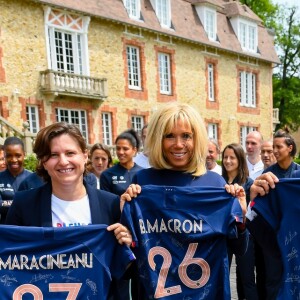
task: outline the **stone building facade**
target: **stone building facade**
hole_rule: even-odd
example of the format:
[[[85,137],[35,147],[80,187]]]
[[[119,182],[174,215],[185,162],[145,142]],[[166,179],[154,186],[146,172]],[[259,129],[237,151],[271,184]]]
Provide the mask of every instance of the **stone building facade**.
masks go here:
[[[40,128],[60,120],[78,124],[90,144],[97,142],[113,145],[115,137],[124,130],[133,127],[138,130],[146,123],[156,109],[167,102],[182,102],[191,104],[200,112],[208,128],[208,134],[219,141],[221,148],[232,142],[243,142],[248,131],[255,129],[261,131],[264,137],[270,138],[272,134],[273,99],[272,94],[272,72],[274,65],[279,63],[273,44],[273,36],[250,9],[236,1],[210,0],[92,0],[86,1],[64,0],[0,0],[0,116],[14,126],[21,129],[24,121],[28,121],[30,131],[36,133]]]

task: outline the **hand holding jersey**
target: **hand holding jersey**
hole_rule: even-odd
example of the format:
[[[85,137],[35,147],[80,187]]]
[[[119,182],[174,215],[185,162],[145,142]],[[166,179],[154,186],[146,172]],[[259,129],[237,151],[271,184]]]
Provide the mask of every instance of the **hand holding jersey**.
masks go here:
[[[178,299],[184,295],[190,299],[230,299],[229,273],[228,266],[227,243],[232,239],[236,239],[237,233],[237,223],[242,224],[243,220],[243,215],[239,202],[222,188],[208,187],[184,187],[145,185],[137,198],[126,203],[122,215],[122,220],[131,230],[135,246],[134,251],[138,262],[139,274],[139,279],[146,291],[147,299],[158,298]],[[227,186],[235,192],[237,188]]]
[[[79,129],[76,125],[70,124],[63,122],[58,122],[41,129],[37,135],[34,148],[38,161],[38,165],[36,171],[38,176],[41,176],[45,182],[45,184],[35,189],[17,192],[12,205],[7,216],[6,223],[11,225],[45,227],[55,227],[59,229],[73,227],[73,231],[77,231],[74,227],[81,227],[85,225],[98,224],[111,225],[106,229],[113,232],[114,234],[106,232],[113,237],[115,243],[130,245],[132,241],[131,235],[126,227],[119,223],[120,217],[119,196],[90,186],[84,179],[86,172],[86,166],[88,155],[86,142]],[[115,260],[116,264],[122,265],[123,261],[118,256]],[[112,286],[110,292],[112,294],[117,292]]]
[[[161,298],[176,299],[184,297],[191,299],[230,299],[230,293],[227,247],[229,243],[236,255],[243,255],[247,249],[248,241],[248,232],[236,224],[242,224],[246,206],[245,191],[239,185],[229,185],[225,187],[226,182],[223,177],[214,172],[206,170],[205,159],[207,155],[208,144],[207,133],[204,123],[196,110],[187,104],[172,103],[156,111],[150,119],[145,145],[152,168],[144,169],[136,173],[131,184],[121,196],[120,205],[122,211],[122,222],[129,227],[133,235],[133,239],[139,246],[135,248],[139,273],[137,280],[137,287],[139,299]],[[218,252],[218,258],[222,256],[220,261],[215,256]],[[161,256],[161,260],[157,260],[156,256]]]
[[[258,177],[256,179],[250,189],[250,199],[251,201],[258,196],[263,196],[269,193],[270,188],[273,189],[275,188],[275,185],[279,180],[276,175],[271,172],[266,172],[268,173],[264,173]]]
[[[245,191],[243,187],[237,184],[226,184],[224,188],[229,193],[233,196],[235,196],[239,201],[243,214],[243,216],[245,216],[247,209],[246,196]],[[141,193],[142,189],[140,185],[136,184],[131,184],[127,189],[125,193],[121,195],[120,200],[120,208],[123,212],[123,208],[126,201],[130,201],[134,198],[135,198]]]
[[[130,246],[132,243],[132,236],[130,232],[127,227],[119,223],[115,223],[107,227],[107,230],[110,231],[114,231],[114,234],[119,244],[124,244],[128,246]]]

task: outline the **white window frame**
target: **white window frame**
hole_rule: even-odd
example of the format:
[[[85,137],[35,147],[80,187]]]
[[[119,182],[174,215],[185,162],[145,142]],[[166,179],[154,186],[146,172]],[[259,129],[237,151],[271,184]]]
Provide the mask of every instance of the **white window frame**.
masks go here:
[[[253,131],[257,131],[258,129],[257,127],[249,126],[241,126],[240,129],[240,143],[244,150],[246,151],[246,138],[249,133]]]
[[[142,116],[134,115],[132,116],[131,117],[131,125],[134,130],[140,134],[142,129],[144,125],[144,117]]]
[[[125,7],[130,18],[133,19],[140,20],[140,0],[123,0],[124,4]]]
[[[27,121],[29,125],[29,126],[28,130],[32,133],[37,133],[39,130],[40,129],[39,124],[39,119],[38,106],[30,105],[26,105],[26,115]]]
[[[257,26],[248,25],[248,50],[252,52],[257,52]]]
[[[171,28],[171,1],[169,0],[151,0],[151,3],[154,8],[157,17],[159,21],[161,26],[165,28]]]
[[[208,8],[206,8],[204,14],[204,28],[206,32],[209,39],[209,40],[216,41],[216,32],[217,24],[216,11]]]
[[[68,122],[66,123],[77,125],[88,144],[88,130],[87,115],[85,110],[74,109],[60,108],[56,108],[56,118],[57,122]]]
[[[160,80],[160,93],[163,94],[170,95],[172,90],[171,79],[171,55],[166,53],[163,53],[159,52],[158,55],[159,76]]]
[[[53,10],[49,7],[45,7],[45,33],[48,41],[46,45],[48,62],[49,69],[66,73],[71,73],[89,76],[90,71],[89,69],[88,46],[88,38],[87,40],[88,26],[90,21],[90,17],[85,17],[66,12],[65,11]]]
[[[218,140],[218,124],[214,123],[208,123],[207,129],[208,135],[208,137],[213,139]]]
[[[217,42],[217,12],[215,8],[211,6],[208,6],[203,3],[198,3],[200,4],[195,4],[196,11],[203,25],[203,27],[206,33],[209,40],[215,42]]]
[[[127,62],[128,72],[128,87],[131,89],[140,90],[142,89],[141,84],[141,77],[140,56],[140,48],[128,45],[126,47]]]
[[[208,63],[207,68],[208,76],[207,81],[208,79],[208,97],[209,101],[215,101],[215,83],[214,76],[215,68],[214,64],[210,63]]]
[[[102,138],[103,144],[108,145],[106,146],[111,146],[113,145],[112,134],[112,117],[110,112],[103,112],[101,113],[102,119]]]
[[[242,106],[255,108],[256,106],[256,78],[256,74],[251,72],[241,71],[239,72],[240,90],[240,105]]]
[[[257,28],[257,24],[253,22],[250,22],[246,20],[239,20],[238,25],[238,36],[241,46],[244,51],[250,52],[257,53],[258,41]]]

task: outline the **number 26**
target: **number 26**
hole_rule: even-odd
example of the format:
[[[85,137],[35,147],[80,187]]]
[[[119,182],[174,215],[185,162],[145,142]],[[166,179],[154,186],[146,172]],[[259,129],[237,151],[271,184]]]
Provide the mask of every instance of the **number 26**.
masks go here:
[[[204,259],[200,258],[195,258],[193,257],[197,249],[198,243],[190,243],[185,256],[178,268],[178,273],[181,280],[183,284],[190,288],[195,289],[203,287],[208,281],[210,276],[210,268],[208,264]],[[181,293],[182,290],[180,285],[165,288],[165,285],[168,274],[168,272],[172,262],[172,257],[169,251],[162,247],[158,246],[151,248],[148,254],[148,261],[151,268],[154,272],[156,265],[153,258],[157,255],[163,256],[163,263],[159,273],[158,281],[154,296],[155,299],[160,298],[172,295]],[[201,267],[202,273],[201,277],[197,280],[193,280],[187,276],[187,267],[192,264],[196,264]]]

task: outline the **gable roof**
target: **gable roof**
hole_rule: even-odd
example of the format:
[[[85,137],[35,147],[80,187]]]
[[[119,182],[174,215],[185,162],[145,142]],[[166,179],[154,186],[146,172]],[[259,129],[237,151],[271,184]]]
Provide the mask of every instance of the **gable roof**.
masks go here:
[[[252,20],[256,22],[257,23],[262,23],[262,20],[247,6],[246,5],[235,2],[229,2],[224,5],[225,9],[225,13],[229,19],[230,18],[235,16],[239,16],[247,18]]]
[[[142,21],[130,19],[125,8],[122,0],[90,0],[86,1],[70,0],[31,0],[37,3],[54,6],[78,12],[92,17],[104,19],[129,25],[176,38],[183,39],[189,42],[197,43],[240,54],[244,56],[250,56],[255,58],[273,63],[280,63],[273,44],[273,37],[269,34],[267,29],[261,24],[261,20],[254,14],[252,10],[236,1],[214,0],[181,0],[171,1],[171,10],[172,28],[168,29],[161,26],[150,1],[151,0],[141,0],[141,9]],[[258,23],[258,40],[259,54],[251,53],[247,53],[243,51],[230,23],[229,17],[240,16],[248,18]],[[219,42],[214,42],[209,40],[195,9],[195,5],[200,5],[203,4],[209,4],[215,6],[217,11],[217,34]]]

